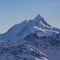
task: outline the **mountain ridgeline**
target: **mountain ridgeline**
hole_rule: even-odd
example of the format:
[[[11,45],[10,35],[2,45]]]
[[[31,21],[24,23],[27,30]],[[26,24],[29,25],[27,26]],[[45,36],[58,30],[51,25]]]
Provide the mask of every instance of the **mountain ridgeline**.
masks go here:
[[[0,34],[0,59],[3,60],[60,60],[60,29],[53,27],[45,21],[45,19],[38,14],[33,20],[27,20],[29,21],[26,20],[22,22],[19,24],[17,24],[11,27],[6,33],[2,34]]]
[[[37,33],[37,35],[44,36],[53,36],[60,33],[60,29],[56,28],[53,27],[46,22],[44,18],[39,15],[37,15],[36,18],[35,18],[32,20],[26,21],[28,20],[26,20],[19,24],[17,24],[12,27],[5,33],[1,35],[0,36],[0,40],[2,41],[4,41],[8,40],[6,41],[10,40],[11,41],[12,40],[13,41],[17,40],[22,39],[30,34]]]

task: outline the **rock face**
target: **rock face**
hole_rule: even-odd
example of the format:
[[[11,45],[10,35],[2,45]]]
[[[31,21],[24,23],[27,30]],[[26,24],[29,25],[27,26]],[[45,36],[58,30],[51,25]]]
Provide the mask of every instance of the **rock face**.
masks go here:
[[[35,47],[31,45],[26,41],[25,40],[23,41],[24,40],[20,41],[12,42],[1,43],[0,46],[1,44],[0,49],[0,59],[3,60],[42,60],[40,59],[45,60],[48,58],[42,53],[42,52]],[[7,43],[8,43],[8,44],[7,45]]]
[[[43,36],[41,37],[37,36],[36,32],[35,34],[27,35],[29,36],[25,37],[25,40],[29,42],[28,43],[32,45],[33,46],[34,46],[41,51],[46,55],[47,55],[48,60],[60,60],[60,34],[56,35],[56,37],[55,38],[48,36]]]
[[[32,20],[26,21],[28,20],[26,20],[19,24],[17,24],[10,28],[6,33],[2,34],[0,34],[0,59],[3,60],[60,60],[60,29],[56,28],[53,27],[46,22],[44,18],[39,15],[37,15],[37,17]]]

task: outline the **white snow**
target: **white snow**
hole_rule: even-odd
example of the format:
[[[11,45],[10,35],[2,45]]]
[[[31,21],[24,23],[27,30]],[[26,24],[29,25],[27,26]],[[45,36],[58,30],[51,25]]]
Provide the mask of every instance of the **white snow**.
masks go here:
[[[41,20],[40,23],[41,24],[46,27],[50,28],[54,28],[53,27],[49,27],[48,25],[45,25]]]
[[[47,58],[43,57],[42,56],[43,60],[49,60]]]
[[[32,27],[43,32],[48,32],[46,31],[50,32],[54,32],[58,34],[60,32],[56,31],[50,30],[39,28],[41,27],[36,26]]]
[[[35,60],[42,60],[44,59],[35,58]]]
[[[34,50],[31,46],[32,45],[28,45],[28,46],[31,51],[35,51]]]
[[[37,26],[32,27],[43,32],[47,31]]]

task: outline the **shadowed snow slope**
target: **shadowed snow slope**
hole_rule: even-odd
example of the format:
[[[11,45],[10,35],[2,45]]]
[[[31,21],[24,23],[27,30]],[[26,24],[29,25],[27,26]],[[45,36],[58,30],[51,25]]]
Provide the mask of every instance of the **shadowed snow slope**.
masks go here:
[[[0,46],[0,59],[3,60],[48,60],[46,56],[39,50],[31,45],[26,42],[28,41],[21,40],[23,41],[10,42],[1,43]]]
[[[40,37],[35,33],[36,34],[31,34],[26,37],[25,38],[26,41],[31,45],[35,47],[39,50],[41,51],[47,56],[48,60],[60,60],[60,34],[56,35],[54,38],[49,36],[40,36]]]

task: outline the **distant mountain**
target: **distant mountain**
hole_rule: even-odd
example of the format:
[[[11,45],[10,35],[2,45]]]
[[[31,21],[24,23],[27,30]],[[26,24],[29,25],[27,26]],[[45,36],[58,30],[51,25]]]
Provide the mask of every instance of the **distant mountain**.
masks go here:
[[[27,20],[29,21],[26,20],[22,22],[19,24],[17,24],[10,28],[6,33],[2,34],[0,34],[0,59],[3,60],[60,60],[60,29],[53,27],[45,21],[45,19],[38,14],[33,20]]]
[[[12,27],[5,33],[1,35],[0,34],[0,39],[1,41],[5,41],[8,40],[6,41],[11,40],[9,41],[13,40],[13,41],[17,40],[22,39],[28,35],[31,34],[36,33],[40,36],[51,36],[57,34],[59,34],[60,33],[60,29],[56,28],[53,27],[46,22],[45,19],[38,14],[33,20],[29,20],[29,21],[26,20],[19,24],[17,24]]]

